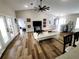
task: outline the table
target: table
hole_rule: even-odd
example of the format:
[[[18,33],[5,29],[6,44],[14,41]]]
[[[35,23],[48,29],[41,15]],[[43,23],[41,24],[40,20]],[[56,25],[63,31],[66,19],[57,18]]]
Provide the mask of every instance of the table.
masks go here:
[[[76,47],[70,51],[56,58],[57,59],[79,59],[79,46]],[[60,33],[60,36],[64,37],[66,35],[71,34],[69,33],[65,32],[67,33]],[[76,30],[73,30],[72,34],[77,33],[75,32],[79,32],[79,29],[74,29]],[[75,42],[74,35],[73,36],[73,46],[75,46]]]
[[[63,44],[63,54],[65,51],[65,47],[66,45],[65,46],[66,41],[63,40],[65,40],[64,37],[68,35],[73,35],[73,33],[71,32],[61,32],[59,36],[59,40],[62,40]],[[72,44],[72,43],[73,42],[69,43]],[[72,38],[73,38],[73,37],[72,36]]]
[[[79,32],[78,28],[77,30],[76,28],[75,30],[72,31],[74,32],[62,32],[60,33],[60,37],[62,37],[63,44],[64,42],[64,36],[66,36],[70,34],[72,34],[73,35],[72,39],[72,43],[73,47],[76,47],[75,41],[74,37],[74,33]],[[63,47],[64,47],[64,46],[63,45]]]
[[[34,37],[38,42],[44,40],[51,38],[53,38],[59,34],[58,32],[44,32],[42,33],[38,35],[39,34],[34,34]]]

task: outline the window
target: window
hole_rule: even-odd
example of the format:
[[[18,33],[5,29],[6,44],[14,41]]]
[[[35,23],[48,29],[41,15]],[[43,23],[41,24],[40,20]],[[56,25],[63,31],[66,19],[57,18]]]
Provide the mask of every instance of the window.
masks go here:
[[[75,29],[79,29],[79,18],[77,18]]]
[[[60,32],[61,26],[65,24],[66,24],[66,18],[65,17],[61,17],[59,20],[58,29],[56,30]]]
[[[53,17],[53,20],[50,19],[49,21],[49,25],[51,29],[56,30],[58,26],[59,21],[59,17]]]

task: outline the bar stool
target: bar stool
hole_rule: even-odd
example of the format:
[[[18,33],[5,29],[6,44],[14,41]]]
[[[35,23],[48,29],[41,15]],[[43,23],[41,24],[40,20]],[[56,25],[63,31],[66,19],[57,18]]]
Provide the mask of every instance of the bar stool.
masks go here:
[[[70,47],[72,44],[72,40],[73,34],[69,34],[69,35],[64,36],[64,42],[63,53],[65,53],[65,49],[67,44],[69,44]]]
[[[73,47],[77,47],[76,46],[75,42],[78,41],[79,33],[79,32],[75,32],[74,35]]]

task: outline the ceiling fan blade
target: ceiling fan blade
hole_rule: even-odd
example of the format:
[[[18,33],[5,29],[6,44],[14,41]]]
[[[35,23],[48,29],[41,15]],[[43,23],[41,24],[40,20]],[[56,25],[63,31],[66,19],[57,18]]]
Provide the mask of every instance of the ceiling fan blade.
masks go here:
[[[45,8],[46,8],[46,4],[45,6],[42,7]]]
[[[41,8],[41,5],[39,5],[39,8]]]
[[[37,11],[40,9],[38,7],[34,7],[34,10]]]
[[[48,10],[51,8],[49,7],[45,8]]]
[[[42,0],[39,1],[42,2]]]
[[[50,7],[45,6],[47,5],[42,6],[42,1],[44,0],[40,0],[40,4],[39,4],[37,9],[35,10],[39,9],[38,10],[42,12],[43,11],[49,10]]]

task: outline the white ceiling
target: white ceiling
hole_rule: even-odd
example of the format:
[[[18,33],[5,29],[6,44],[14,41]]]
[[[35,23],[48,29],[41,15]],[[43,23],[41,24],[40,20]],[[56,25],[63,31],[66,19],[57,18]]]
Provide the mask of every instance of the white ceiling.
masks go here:
[[[56,15],[62,14],[60,15],[66,14],[75,13],[79,13],[79,0],[43,0],[44,2],[43,3],[48,6],[50,6],[50,9],[51,13],[58,14]],[[4,0],[4,2],[5,2],[11,6],[13,8],[15,9],[13,10],[23,10],[32,9],[39,4],[39,0]],[[24,5],[28,5],[28,8],[25,8]],[[30,3],[34,3],[33,7],[31,4],[30,6]]]

